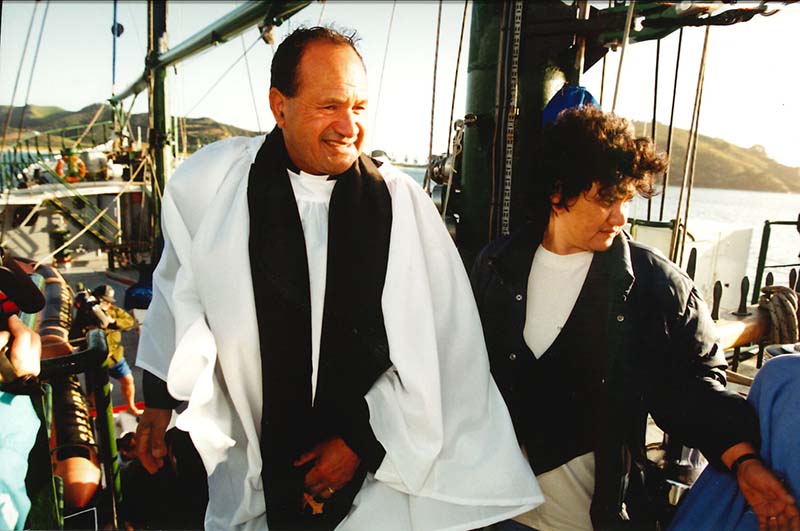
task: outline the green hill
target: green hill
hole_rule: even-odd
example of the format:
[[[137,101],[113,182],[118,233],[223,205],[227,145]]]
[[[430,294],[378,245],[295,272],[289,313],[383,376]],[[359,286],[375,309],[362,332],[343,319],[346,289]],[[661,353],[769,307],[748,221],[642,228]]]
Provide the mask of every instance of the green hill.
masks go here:
[[[23,139],[38,132],[57,131],[50,138],[51,145],[55,147],[60,146],[64,136],[73,140],[79,136],[95,115],[100,104],[93,104],[74,112],[51,106],[27,106],[22,134]],[[200,147],[220,139],[235,136],[252,136],[258,133],[229,125],[219,123],[209,118],[188,118],[186,122],[187,151],[191,153]],[[142,140],[147,142],[148,117],[145,113],[131,115],[131,128],[135,136],[141,130]],[[18,131],[16,127],[19,123],[22,107],[13,107],[7,139],[7,145],[16,142]],[[109,139],[110,128],[103,129],[98,127],[94,132],[94,143],[103,143]],[[96,122],[105,122],[113,120],[110,106],[103,104],[104,108]],[[0,106],[0,116],[4,125],[8,110],[8,106]],[[39,141],[42,146],[46,145],[46,135],[39,135]],[[90,133],[83,145],[92,144],[92,136]],[[64,135],[61,130],[66,128],[75,128]],[[66,140],[66,145],[71,145],[71,140]]]
[[[762,146],[743,148],[717,138],[699,135],[697,159],[695,171],[695,185],[699,187],[800,193],[800,168],[787,167],[769,158]],[[66,135],[73,140],[83,132],[83,127],[89,123],[97,111],[99,104],[94,104],[74,112],[51,106],[28,106],[26,111],[22,138],[29,137],[37,131],[41,132],[72,127],[76,128]],[[186,122],[187,151],[191,153],[200,147],[220,139],[235,136],[252,136],[257,133],[229,125],[220,123],[208,118],[188,118]],[[670,184],[679,185],[682,179],[688,135],[686,130],[676,128],[673,133],[669,179]],[[148,125],[146,113],[133,115],[131,119],[132,131],[136,135],[141,128],[142,139],[146,141]],[[7,143],[12,144],[16,141],[21,107],[14,107],[12,113]],[[109,139],[110,129],[97,127],[84,143],[101,143]],[[658,124],[656,137],[659,149],[666,151],[667,125]],[[110,121],[112,116],[110,107],[104,103],[104,109],[97,121]],[[634,122],[638,134],[649,134],[650,124]],[[62,144],[62,136],[55,134],[50,137],[51,145],[56,148]],[[0,105],[0,119],[3,124],[9,107]],[[40,146],[46,145],[46,135],[39,137]],[[68,139],[65,145],[72,145]]]
[[[794,168],[783,165],[769,158],[764,148],[758,145],[748,148],[743,148],[720,139],[698,134],[698,143],[695,170],[695,186],[713,188],[800,193],[800,168]],[[675,128],[673,132],[669,181],[670,185],[680,185],[683,176],[689,135],[687,130]],[[668,134],[668,126],[659,123],[656,132],[657,146],[659,150],[666,151],[666,142]],[[634,122],[637,134],[649,134],[651,127],[650,123]]]

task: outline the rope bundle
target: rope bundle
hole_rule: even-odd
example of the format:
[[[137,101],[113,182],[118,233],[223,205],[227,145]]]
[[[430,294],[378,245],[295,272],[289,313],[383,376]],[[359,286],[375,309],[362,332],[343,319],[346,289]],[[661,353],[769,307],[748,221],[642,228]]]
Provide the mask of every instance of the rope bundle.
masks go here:
[[[798,294],[790,288],[782,286],[768,286],[761,289],[762,294],[759,300],[759,308],[769,311],[771,323],[771,328],[767,337],[768,343],[777,344],[786,344],[798,342]]]

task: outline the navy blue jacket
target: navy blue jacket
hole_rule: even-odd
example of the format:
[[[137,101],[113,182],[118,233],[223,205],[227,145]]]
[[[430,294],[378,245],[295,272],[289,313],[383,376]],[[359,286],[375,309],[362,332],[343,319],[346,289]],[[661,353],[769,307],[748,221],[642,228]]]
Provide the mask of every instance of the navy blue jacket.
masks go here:
[[[708,308],[690,278],[658,252],[631,240],[624,232],[615,239],[609,250],[595,254],[590,271],[606,260],[609,311],[606,319],[599,319],[595,326],[606,326],[608,361],[607,395],[612,413],[607,430],[601,435],[604,451],[596,452],[596,484],[591,511],[592,520],[596,529],[649,527],[653,517],[644,496],[645,434],[648,412],[660,428],[687,446],[699,448],[714,467],[723,468],[720,455],[735,443],[746,441],[759,446],[758,422],[754,411],[744,399],[725,389],[727,363],[720,347]],[[481,252],[472,270],[471,279],[483,326],[493,375],[516,424],[520,415],[536,415],[536,406],[511,403],[518,356],[526,351],[523,337],[529,272],[535,251],[541,241],[542,232],[528,225],[514,234],[491,243]]]

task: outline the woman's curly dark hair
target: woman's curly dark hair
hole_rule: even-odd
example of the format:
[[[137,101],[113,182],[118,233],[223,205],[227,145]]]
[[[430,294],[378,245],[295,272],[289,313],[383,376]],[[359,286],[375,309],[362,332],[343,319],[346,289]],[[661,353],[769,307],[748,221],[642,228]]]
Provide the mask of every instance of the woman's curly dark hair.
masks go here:
[[[655,176],[665,171],[668,163],[666,154],[656,152],[652,141],[645,137],[635,138],[629,121],[591,105],[564,110],[555,121],[544,129],[537,162],[540,188],[543,195],[540,199],[549,201],[555,193],[560,194],[560,201],[554,204],[565,209],[581,194],[589,190],[596,181],[600,187],[599,196],[607,201],[612,202],[628,195],[632,186],[642,197],[651,197],[656,192],[652,182]]]

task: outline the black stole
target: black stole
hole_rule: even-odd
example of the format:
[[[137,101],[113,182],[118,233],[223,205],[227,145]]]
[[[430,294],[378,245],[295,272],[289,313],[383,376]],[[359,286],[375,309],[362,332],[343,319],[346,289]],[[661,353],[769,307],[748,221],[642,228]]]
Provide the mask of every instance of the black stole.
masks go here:
[[[333,528],[347,513],[366,471],[361,469],[350,485],[330,499],[321,518],[308,518],[302,508],[303,480],[308,468],[296,469],[292,461],[321,441],[340,435],[341,425],[347,421],[352,405],[363,397],[377,378],[391,365],[380,302],[386,275],[392,214],[390,193],[372,160],[362,154],[348,170],[337,177],[329,207],[328,252],[322,330],[315,403],[311,403],[311,317],[309,277],[304,235],[287,167],[293,167],[285,148],[282,131],[276,127],[268,136],[251,167],[248,184],[248,204],[250,216],[249,252],[262,361],[263,402],[261,447],[268,522],[271,529]]]

